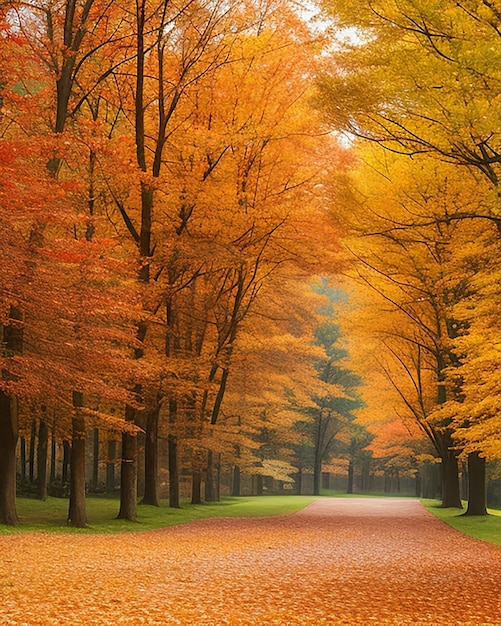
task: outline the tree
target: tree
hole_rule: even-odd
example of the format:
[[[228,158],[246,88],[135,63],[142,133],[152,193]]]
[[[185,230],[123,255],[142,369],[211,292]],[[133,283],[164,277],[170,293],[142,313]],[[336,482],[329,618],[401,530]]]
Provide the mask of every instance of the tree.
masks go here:
[[[340,27],[354,27],[359,36],[358,40],[345,38],[345,54],[336,55],[337,68],[323,83],[323,94],[332,104],[329,109],[334,120],[349,131],[376,141],[392,150],[406,154],[429,154],[444,161],[477,170],[496,188],[498,184],[499,153],[498,134],[499,120],[495,103],[498,97],[499,64],[495,60],[501,53],[499,43],[499,14],[495,6],[488,2],[446,3],[439,5],[407,1],[398,4],[387,0],[382,0],[368,5],[362,2],[337,3],[336,8],[324,3]],[[486,210],[473,214],[498,223],[498,206],[496,202]],[[344,107],[347,97],[351,98],[352,107]],[[366,88],[363,93],[358,88],[362,79]]]
[[[291,41],[290,26],[282,33],[276,24],[262,22],[258,33],[245,15],[225,13],[209,22],[202,41],[190,30],[208,15],[186,12],[179,15],[180,33],[187,32],[191,48],[174,38],[164,52],[171,63],[164,62],[164,81],[171,71],[169,98],[168,141],[161,141],[164,156],[152,176],[156,181],[152,192],[160,219],[151,225],[153,255],[148,261],[151,277],[147,307],[164,325],[163,349],[165,364],[159,369],[158,404],[170,409],[160,410],[158,418],[169,421],[168,437],[171,463],[171,503],[177,505],[175,459],[184,421],[192,422],[188,430],[217,422],[226,389],[231,361],[239,327],[268,277],[288,259],[309,263],[303,238],[293,234],[298,226],[305,231],[304,220],[299,214],[301,202],[308,202],[315,220],[323,219],[312,191],[321,173],[316,150],[318,120],[302,116],[307,104],[306,84],[299,68],[306,68],[308,46],[301,41]],[[136,208],[120,199],[127,192],[114,181],[117,205],[131,235],[138,234]],[[158,355],[159,333],[149,331],[148,348]],[[173,363],[185,364],[189,358],[197,367],[182,369],[180,377],[173,374]],[[220,30],[229,18],[241,21],[222,38]],[[299,167],[298,156],[300,149],[316,159]],[[146,113],[145,128],[157,130],[149,107]],[[160,87],[153,70],[148,74],[155,89]],[[280,242],[290,237],[293,245],[284,247]]]
[[[382,353],[377,350],[379,367],[404,404],[430,439],[442,459],[444,494],[444,506],[460,506],[457,472],[457,447],[453,440],[455,424],[451,415],[441,420],[436,409],[449,400],[453,401],[461,395],[460,386],[448,385],[446,379],[449,371],[458,370],[458,352],[454,345],[460,326],[455,308],[468,296],[475,270],[473,265],[458,270],[455,248],[468,234],[455,222],[447,223],[446,216],[454,213],[457,205],[473,207],[483,200],[469,180],[456,178],[454,169],[423,161],[421,168],[397,156],[393,158],[376,149],[365,153],[366,166],[361,166],[356,193],[351,199],[359,209],[355,216],[347,218],[354,233],[359,232],[360,238],[351,237],[348,245],[358,260],[357,272],[359,277],[373,292],[373,298],[382,298],[380,319],[370,318],[372,328],[382,333]]]
[[[322,347],[325,356],[317,361],[316,366],[319,378],[325,385],[325,389],[322,395],[313,395],[314,407],[311,412],[313,419],[313,448],[314,452],[313,471],[313,491],[316,496],[320,494],[322,470],[323,463],[327,461],[334,441],[341,431],[352,430],[350,424],[355,419],[353,412],[361,406],[356,390],[361,383],[361,379],[344,367],[344,361],[348,354],[346,348],[342,346],[342,339],[340,327],[334,321],[336,304],[342,306],[343,294],[329,287],[326,281],[322,281],[316,288],[328,298],[328,304],[321,309],[322,321],[314,330],[315,343]]]

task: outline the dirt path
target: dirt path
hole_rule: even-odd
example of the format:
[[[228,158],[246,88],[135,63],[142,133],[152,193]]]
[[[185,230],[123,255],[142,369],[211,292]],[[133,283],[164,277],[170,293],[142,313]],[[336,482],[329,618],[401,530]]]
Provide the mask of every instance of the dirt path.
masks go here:
[[[462,536],[428,514],[416,500],[392,499],[320,499],[296,515],[261,518],[204,520],[161,531],[107,536],[36,534],[13,535],[0,538],[0,626],[93,624],[98,625],[162,625],[181,624],[186,626],[233,625],[309,625],[428,624],[467,625],[501,624],[501,549]]]

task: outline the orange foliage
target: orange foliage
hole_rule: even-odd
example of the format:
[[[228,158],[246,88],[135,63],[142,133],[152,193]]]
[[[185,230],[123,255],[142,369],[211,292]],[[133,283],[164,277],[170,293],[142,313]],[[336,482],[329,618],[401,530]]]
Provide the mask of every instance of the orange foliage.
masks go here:
[[[416,500],[395,498],[323,499],[315,502],[298,514],[249,519],[210,519],[155,532],[89,536],[45,533],[19,534],[0,537],[2,553],[0,621],[5,624],[25,624],[29,626],[54,626],[88,624],[107,626],[122,624],[129,626],[213,625],[349,626],[414,624],[471,626],[499,624],[499,601],[501,573],[500,548],[468,538],[429,515]]]

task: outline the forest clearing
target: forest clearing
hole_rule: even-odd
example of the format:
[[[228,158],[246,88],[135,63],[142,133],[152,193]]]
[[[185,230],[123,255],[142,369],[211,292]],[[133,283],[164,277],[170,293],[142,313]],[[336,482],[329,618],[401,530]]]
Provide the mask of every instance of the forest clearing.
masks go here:
[[[426,512],[417,500],[396,498],[318,499],[298,513],[268,517],[200,520],[158,531],[109,535],[79,535],[31,533],[1,537],[0,623],[13,626],[36,626],[86,624],[104,625],[127,624],[201,626],[272,624],[296,626],[391,624],[476,626],[501,624],[501,548],[463,536]]]

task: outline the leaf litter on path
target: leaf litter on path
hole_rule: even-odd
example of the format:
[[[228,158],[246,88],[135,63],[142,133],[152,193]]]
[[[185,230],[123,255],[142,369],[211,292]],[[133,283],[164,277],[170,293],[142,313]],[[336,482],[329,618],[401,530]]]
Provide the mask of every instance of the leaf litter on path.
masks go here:
[[[343,626],[395,624],[478,626],[501,625],[501,549],[464,536],[428,514],[416,500],[395,498],[373,499],[318,499],[298,514],[260,518],[207,519],[158,531],[109,535],[75,535],[43,533],[18,534],[0,537],[0,626],[141,625],[216,626],[220,625]]]

